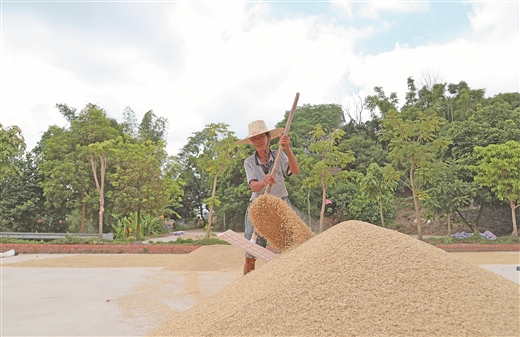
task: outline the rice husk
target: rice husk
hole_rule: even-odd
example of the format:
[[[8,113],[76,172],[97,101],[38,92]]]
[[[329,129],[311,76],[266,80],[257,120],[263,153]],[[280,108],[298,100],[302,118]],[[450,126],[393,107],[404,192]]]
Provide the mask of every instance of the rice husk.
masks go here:
[[[269,194],[264,194],[253,201],[249,209],[249,215],[256,232],[260,235],[265,238],[274,246],[283,252],[297,247],[314,236],[314,234],[311,230],[288,204],[280,198]]]
[[[359,221],[348,221],[339,224],[307,241],[298,247],[280,255],[259,269],[239,278],[220,292],[170,320],[159,328],[151,332],[152,336],[450,336],[519,336],[519,307],[520,303],[519,286],[511,281],[432,246],[403,234]]]

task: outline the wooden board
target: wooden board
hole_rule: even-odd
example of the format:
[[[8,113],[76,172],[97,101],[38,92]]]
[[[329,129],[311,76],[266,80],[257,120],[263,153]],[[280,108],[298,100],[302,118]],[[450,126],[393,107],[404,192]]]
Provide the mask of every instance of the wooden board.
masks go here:
[[[218,238],[222,239],[235,246],[243,250],[252,255],[265,261],[269,261],[274,258],[276,254],[267,249],[252,242],[240,235],[231,230],[226,231],[217,235]]]

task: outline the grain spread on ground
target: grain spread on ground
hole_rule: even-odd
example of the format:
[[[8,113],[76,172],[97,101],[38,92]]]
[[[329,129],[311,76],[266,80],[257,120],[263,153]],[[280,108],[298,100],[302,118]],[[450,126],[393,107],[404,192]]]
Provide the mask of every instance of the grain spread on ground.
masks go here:
[[[264,194],[253,201],[249,208],[249,215],[256,232],[265,238],[274,246],[283,251],[295,248],[315,236],[310,229],[287,203],[280,198],[272,195]]]
[[[131,267],[164,267],[172,264],[176,261],[181,260],[187,254],[84,254],[76,255],[62,254],[58,255],[54,254],[44,254],[43,257],[37,257],[43,255],[31,254],[36,258],[25,261],[5,264],[5,266],[18,267],[49,268],[108,268]]]
[[[174,315],[164,324],[149,334],[155,336],[398,336],[518,336],[520,331],[519,309],[520,303],[519,286],[511,281],[432,246],[403,234],[359,221],[349,221],[338,224],[294,249],[282,254],[260,268],[237,280],[224,289],[181,314]]]
[[[233,272],[242,271],[244,263],[244,251],[234,246],[228,245],[213,245],[209,246],[203,246],[199,248],[187,255],[182,259],[175,260],[173,263],[167,265],[164,269],[166,270],[189,271],[212,271]],[[261,260],[256,260],[257,267],[262,266],[265,262]]]
[[[520,265],[520,256],[519,252],[457,252],[452,254],[474,264],[482,265],[489,264],[513,264]]]

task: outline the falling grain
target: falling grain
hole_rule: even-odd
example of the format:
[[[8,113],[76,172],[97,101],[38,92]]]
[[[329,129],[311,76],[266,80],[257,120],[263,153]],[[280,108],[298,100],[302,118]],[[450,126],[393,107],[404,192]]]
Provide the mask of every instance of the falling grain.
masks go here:
[[[152,336],[518,336],[520,331],[519,322],[519,288],[517,284],[425,243],[396,232],[359,221],[348,221],[339,224],[276,258],[259,269],[237,280],[221,291],[178,316],[174,316],[158,329],[152,331]]]
[[[249,209],[249,215],[257,233],[265,238],[274,246],[283,251],[295,248],[308,240],[315,235],[310,229],[287,203],[280,198],[272,195],[267,194],[261,196],[254,200]]]

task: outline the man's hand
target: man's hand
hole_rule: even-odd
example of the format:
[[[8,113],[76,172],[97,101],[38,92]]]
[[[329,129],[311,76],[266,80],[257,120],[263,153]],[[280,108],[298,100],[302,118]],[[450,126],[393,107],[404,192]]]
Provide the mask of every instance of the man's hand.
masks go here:
[[[290,137],[286,135],[282,135],[280,136],[280,140],[279,142],[280,146],[284,148],[284,150],[288,150],[290,146]]]
[[[271,185],[277,184],[276,183],[276,181],[273,175],[271,174],[266,174],[263,180],[262,181],[264,184],[264,186]]]

